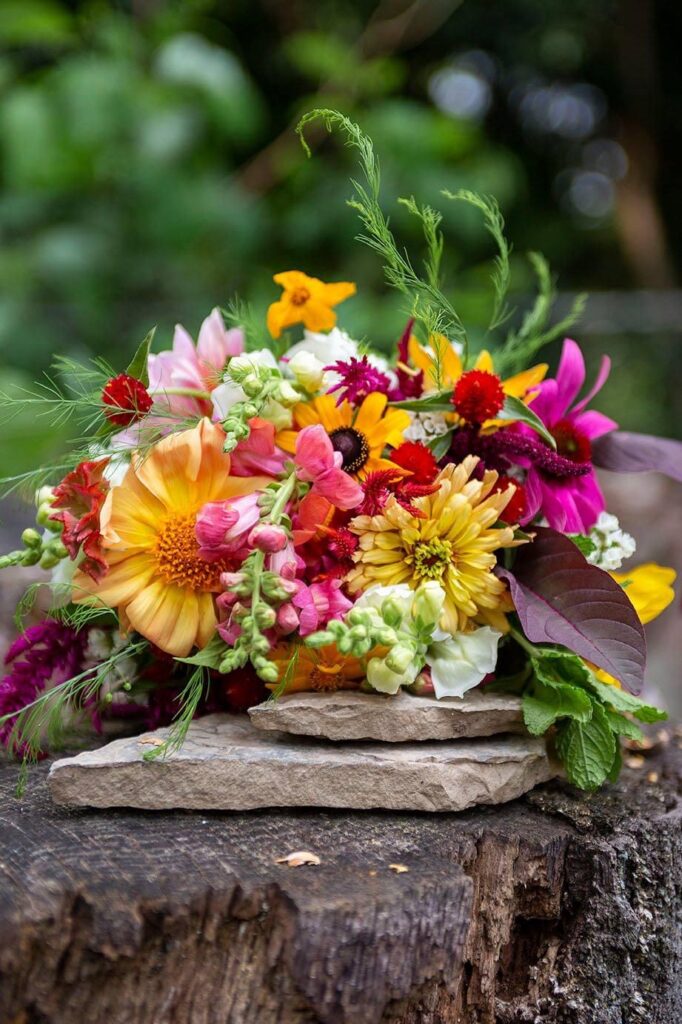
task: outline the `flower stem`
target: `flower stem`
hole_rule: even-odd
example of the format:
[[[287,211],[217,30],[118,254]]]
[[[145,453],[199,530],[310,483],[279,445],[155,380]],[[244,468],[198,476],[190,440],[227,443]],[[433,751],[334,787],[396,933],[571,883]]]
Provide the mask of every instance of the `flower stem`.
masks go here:
[[[192,397],[209,401],[211,397],[209,392],[199,389],[184,387],[164,387],[149,391],[150,395],[157,395],[180,396]]]

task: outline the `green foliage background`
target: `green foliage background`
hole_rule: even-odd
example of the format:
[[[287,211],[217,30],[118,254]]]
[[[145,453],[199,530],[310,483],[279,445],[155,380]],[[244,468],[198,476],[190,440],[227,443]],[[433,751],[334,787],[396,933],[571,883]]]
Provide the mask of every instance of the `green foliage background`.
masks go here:
[[[383,348],[391,345],[405,321],[401,298],[387,291],[377,259],[353,241],[356,219],[345,205],[355,156],[322,132],[311,137],[315,158],[307,161],[291,128],[301,114],[314,106],[339,107],[372,136],[381,159],[385,200],[396,235],[409,246],[418,245],[418,225],[394,200],[404,194],[444,209],[446,290],[464,319],[483,328],[489,308],[489,242],[476,211],[439,200],[440,189],[468,188],[497,195],[515,248],[515,284],[520,300],[532,285],[524,251],[538,248],[551,260],[563,290],[596,292],[581,333],[592,367],[604,349],[613,355],[616,368],[601,405],[629,428],[681,435],[677,266],[680,254],[675,150],[682,130],[672,114],[679,64],[672,44],[679,15],[640,0],[513,0],[394,0],[139,0],[129,3],[4,0],[0,20],[0,235],[0,371],[5,383],[23,383],[46,369],[54,352],[80,357],[101,353],[121,368],[151,326],[158,323],[157,346],[168,347],[175,321],[195,332],[203,316],[238,292],[263,311],[276,294],[271,275],[295,267],[328,279],[354,279],[360,295],[343,307],[343,326]],[[18,419],[0,438],[0,474],[23,469],[61,444],[33,419]]]

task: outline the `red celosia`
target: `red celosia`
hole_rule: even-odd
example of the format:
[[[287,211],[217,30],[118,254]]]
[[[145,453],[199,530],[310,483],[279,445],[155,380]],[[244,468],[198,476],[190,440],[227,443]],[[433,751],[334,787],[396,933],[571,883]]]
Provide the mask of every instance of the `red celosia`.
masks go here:
[[[103,477],[106,460],[79,463],[74,471],[69,473],[55,489],[52,508],[61,510],[50,514],[50,518],[63,524],[62,539],[72,559],[76,559],[81,549],[85,557],[80,565],[81,570],[98,583],[103,577],[108,567],[103,555],[100,530],[100,514],[108,486]]]
[[[102,392],[102,401],[107,407],[105,414],[111,423],[126,428],[143,418],[152,408],[153,400],[143,383],[138,379],[127,374],[123,373],[109,380]]]
[[[339,392],[337,405],[341,405],[344,400],[356,405],[372,392],[388,393],[390,386],[390,381],[387,375],[368,362],[368,356],[364,355],[359,359],[352,356],[346,361],[339,361],[323,368],[327,371],[333,371],[341,376],[341,381],[329,389],[329,393]]]
[[[356,511],[359,514],[372,516],[380,513],[390,497],[394,496],[397,502],[411,514],[418,518],[425,518],[425,513],[413,505],[415,499],[435,492],[438,488],[438,484],[422,484],[416,483],[400,474],[391,470],[380,470],[369,474],[363,483],[364,499]]]
[[[499,413],[503,406],[505,398],[501,380],[498,376],[489,372],[475,369],[462,374],[456,384],[452,398],[452,402],[458,414],[468,423],[479,425],[494,417]]]
[[[417,484],[431,484],[439,472],[438,464],[431,450],[425,445],[419,442],[411,442],[407,441],[392,451],[390,457],[391,461],[411,473],[410,481]]]

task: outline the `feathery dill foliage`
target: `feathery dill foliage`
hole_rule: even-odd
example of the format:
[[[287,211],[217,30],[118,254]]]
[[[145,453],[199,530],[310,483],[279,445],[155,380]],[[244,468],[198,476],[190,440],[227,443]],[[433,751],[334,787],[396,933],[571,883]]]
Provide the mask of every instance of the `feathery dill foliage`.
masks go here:
[[[13,727],[7,744],[11,748],[15,744],[26,751],[24,760],[36,760],[44,743],[53,750],[61,745],[68,732],[69,711],[77,711],[96,699],[110,672],[123,660],[139,654],[147,648],[147,641],[139,640],[112,654],[96,667],[87,669],[75,676],[44,691],[33,701],[21,709],[0,717],[0,728],[13,720]]]
[[[346,135],[346,144],[357,149],[365,184],[351,180],[355,195],[347,204],[358,212],[365,232],[357,237],[382,257],[388,283],[413,299],[411,314],[422,323],[428,335],[441,334],[461,344],[464,368],[469,364],[469,348],[466,327],[441,288],[440,271],[443,253],[442,214],[429,206],[420,206],[414,197],[401,198],[397,201],[421,221],[427,252],[423,265],[423,276],[417,273],[407,253],[399,249],[380,204],[380,175],[378,162],[371,139],[353,122],[338,111],[327,109],[316,109],[306,114],[299,122],[296,131],[307,154],[311,155],[305,137],[306,125],[321,119],[329,132],[338,129]],[[580,317],[585,307],[586,295],[577,296],[568,314],[553,326],[549,324],[556,292],[546,260],[539,253],[530,253],[529,258],[538,278],[538,297],[516,330],[512,329],[501,344],[493,342],[497,372],[504,374],[524,368],[541,348],[568,330]],[[465,202],[482,212],[485,227],[497,247],[491,278],[493,290],[492,307],[487,330],[494,335],[516,312],[507,300],[511,284],[511,249],[504,232],[504,220],[495,198],[464,189],[453,193],[444,189],[441,194],[449,200]],[[440,352],[436,351],[434,372],[437,387],[441,387]]]
[[[144,753],[143,760],[149,761],[168,756],[182,747],[189,728],[196,713],[204,693],[207,692],[210,681],[210,672],[205,666],[199,666],[193,671],[179,695],[178,699],[180,706],[166,740],[160,745]]]
[[[433,279],[433,268],[438,269],[443,245],[438,232],[439,216],[429,208],[419,208],[414,201],[407,200],[408,208],[419,216],[423,224],[428,249],[426,278],[422,278],[415,270],[407,253],[399,249],[380,204],[380,178],[379,165],[371,141],[356,124],[337,111],[326,109],[317,109],[306,114],[299,122],[296,131],[306,152],[310,155],[304,132],[306,126],[315,120],[322,119],[328,131],[338,128],[345,132],[348,145],[357,148],[366,186],[354,179],[350,180],[356,196],[347,202],[358,214],[366,233],[359,235],[357,239],[378,253],[384,262],[384,272],[388,283],[413,299],[412,315],[423,324],[429,335],[440,333],[461,343],[465,362],[468,356],[468,340],[466,330],[458,314]]]

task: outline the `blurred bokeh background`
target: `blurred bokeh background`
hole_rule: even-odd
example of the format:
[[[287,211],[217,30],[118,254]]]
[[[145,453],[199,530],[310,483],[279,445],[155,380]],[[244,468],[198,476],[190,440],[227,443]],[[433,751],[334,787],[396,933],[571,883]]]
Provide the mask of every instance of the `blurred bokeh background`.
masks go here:
[[[559,278],[558,316],[579,290],[592,294],[583,321],[575,331],[593,369],[604,350],[613,357],[614,370],[599,405],[627,428],[682,437],[682,294],[678,286],[682,253],[682,208],[678,196],[682,134],[679,45],[682,11],[677,5],[642,0],[177,0],[1,0],[0,9],[0,375],[5,386],[26,383],[48,368],[53,352],[82,358],[101,353],[121,368],[151,325],[158,324],[157,347],[168,347],[177,320],[194,333],[206,312],[240,294],[262,311],[276,294],[271,275],[293,267],[326,278],[358,281],[359,297],[343,306],[343,326],[387,349],[405,323],[401,298],[387,291],[374,255],[353,241],[358,225],[346,205],[354,154],[323,132],[310,135],[314,158],[307,161],[292,130],[300,114],[315,106],[335,106],[357,119],[373,138],[381,159],[385,200],[395,231],[408,247],[419,245],[414,224],[394,200],[406,193],[444,209],[446,287],[473,332],[486,320],[490,247],[476,212],[438,200],[440,189],[465,187],[497,195],[514,245],[515,292],[521,307],[533,287],[525,251],[542,250]],[[681,489],[653,476],[607,481],[613,509],[640,541],[640,554],[682,568]],[[58,449],[64,438],[24,415],[0,434],[0,475],[18,472]],[[679,710],[679,611],[670,611],[652,633],[651,679]]]

